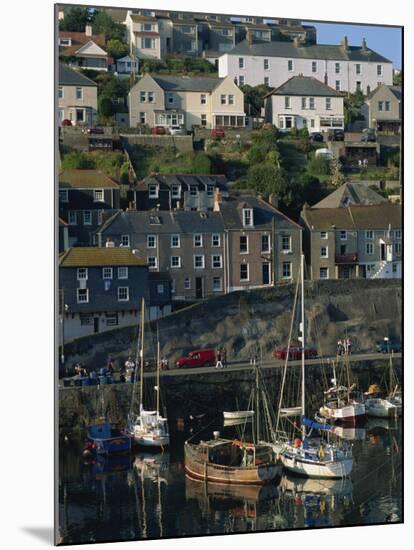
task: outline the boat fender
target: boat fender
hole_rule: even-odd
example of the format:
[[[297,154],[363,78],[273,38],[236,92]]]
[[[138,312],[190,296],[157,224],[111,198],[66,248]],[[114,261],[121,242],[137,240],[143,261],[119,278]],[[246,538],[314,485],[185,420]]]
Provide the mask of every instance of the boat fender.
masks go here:
[[[321,459],[323,459],[325,455],[322,445],[321,445],[318,450],[318,457]]]
[[[84,449],[83,454],[82,452],[82,456],[85,458],[88,458],[92,456],[92,454],[90,450],[88,449]]]

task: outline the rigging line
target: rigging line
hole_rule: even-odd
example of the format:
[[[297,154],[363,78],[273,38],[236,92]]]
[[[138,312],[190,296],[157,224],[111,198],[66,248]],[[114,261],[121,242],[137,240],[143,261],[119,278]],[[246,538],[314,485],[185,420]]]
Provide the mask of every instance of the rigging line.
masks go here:
[[[195,438],[195,437],[204,431],[211,425],[216,422],[217,422],[217,419],[215,417],[211,422],[202,428],[197,432],[195,434],[191,435],[191,437],[187,440],[188,442]]]
[[[278,411],[276,421],[276,431],[278,428],[280,416],[280,410],[282,406],[284,387],[286,378],[287,370],[287,366],[289,358],[290,346],[293,329],[294,319],[294,313],[296,309],[297,300],[299,292],[300,273],[301,271],[299,267],[296,289],[294,298],[293,311],[290,327],[288,343],[284,368],[281,387],[280,390],[280,398],[278,407]]]

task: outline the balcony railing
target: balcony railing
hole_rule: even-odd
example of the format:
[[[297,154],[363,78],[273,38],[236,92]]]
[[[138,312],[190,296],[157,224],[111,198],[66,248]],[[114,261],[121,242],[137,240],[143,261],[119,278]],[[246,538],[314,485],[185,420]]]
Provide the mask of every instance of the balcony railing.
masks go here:
[[[358,262],[358,255],[355,253],[350,253],[346,254],[335,254],[335,263],[338,264],[357,264]]]

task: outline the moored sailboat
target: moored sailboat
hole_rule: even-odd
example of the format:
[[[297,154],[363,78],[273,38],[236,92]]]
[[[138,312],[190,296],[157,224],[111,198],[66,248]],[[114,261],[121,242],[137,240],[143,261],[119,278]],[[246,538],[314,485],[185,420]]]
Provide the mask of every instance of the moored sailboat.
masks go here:
[[[140,386],[139,413],[134,419],[130,417],[128,424],[129,433],[133,436],[135,443],[140,446],[156,448],[166,448],[169,444],[169,432],[167,419],[160,414],[160,353],[159,339],[157,339],[157,385],[155,386],[156,396],[156,410],[145,410],[143,402],[144,396],[143,392],[144,384],[144,378],[143,374],[144,368],[144,334],[145,312],[145,302],[142,298],[141,309],[141,317],[140,332],[138,340],[138,345],[140,364]]]
[[[402,414],[402,397],[398,382],[393,367],[392,358],[393,360],[393,355],[391,352],[389,362],[389,394],[384,398],[377,394],[373,394],[367,393],[365,402],[366,412],[368,416],[383,418],[396,418]]]
[[[332,427],[326,424],[316,422],[305,417],[306,405],[305,352],[305,332],[304,279],[304,258],[302,254],[301,261],[300,274],[296,291],[295,305],[298,297],[299,283],[301,288],[301,307],[300,340],[302,348],[301,357],[301,399],[300,410],[296,407],[282,408],[282,400],[287,367],[287,360],[284,371],[276,430],[279,438],[280,459],[285,469],[291,472],[302,476],[324,478],[342,478],[348,476],[352,469],[353,461],[351,448],[346,445],[340,446],[329,438]],[[289,438],[286,433],[280,433],[279,422],[282,417],[296,416],[299,411],[301,416],[300,435],[296,432],[295,436]],[[327,434],[327,440],[321,436],[317,438],[311,437],[314,430]],[[295,310],[294,306],[290,336],[291,336]],[[294,432],[297,427],[294,423]]]

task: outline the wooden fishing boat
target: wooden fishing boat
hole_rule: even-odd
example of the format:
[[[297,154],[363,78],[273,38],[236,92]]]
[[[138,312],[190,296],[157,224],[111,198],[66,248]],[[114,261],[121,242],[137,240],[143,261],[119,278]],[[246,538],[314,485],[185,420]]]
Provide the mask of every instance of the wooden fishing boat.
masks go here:
[[[208,441],[202,441],[197,444],[186,441],[184,448],[186,473],[192,478],[217,483],[226,483],[242,485],[246,484],[259,485],[270,483],[281,473],[281,469],[270,446],[266,444],[257,444],[220,438],[216,431],[215,438]]]
[[[87,443],[84,451],[94,454],[103,455],[109,455],[131,451],[133,443],[133,439],[131,435],[122,430],[114,429],[109,422],[104,419],[102,419],[95,424],[88,427],[87,432]]]

